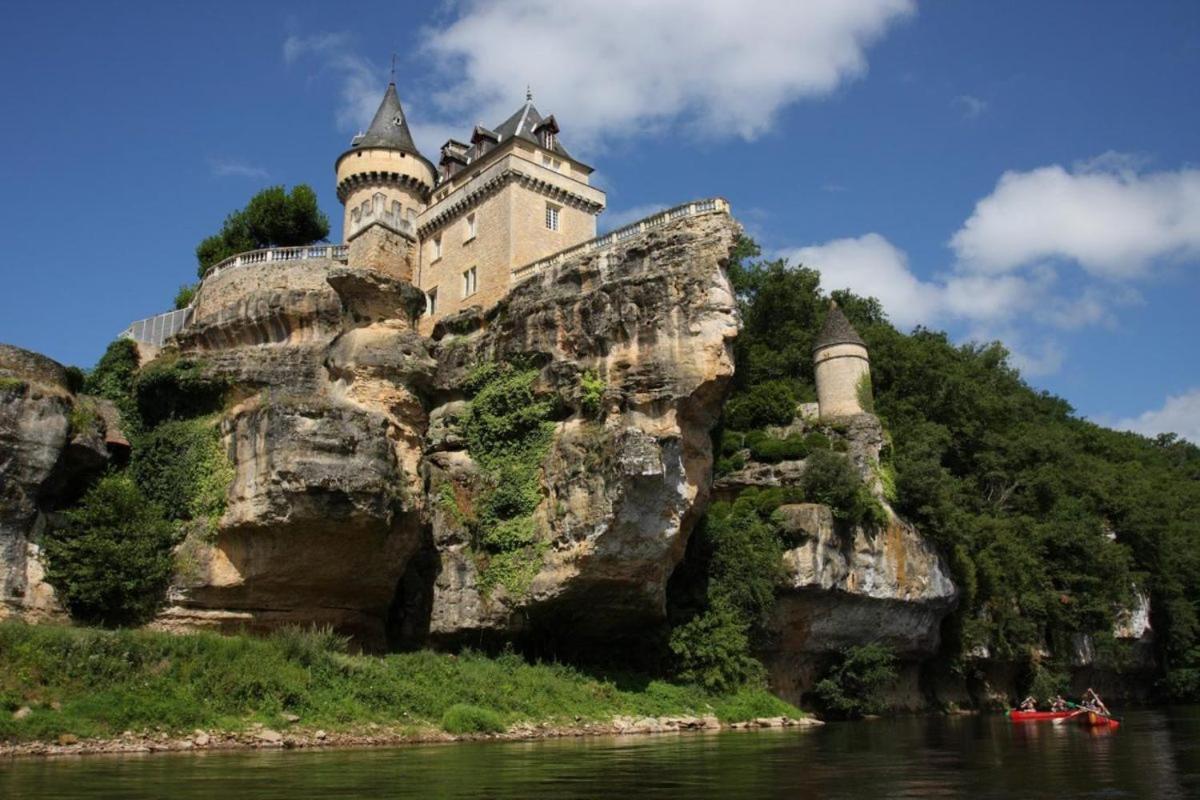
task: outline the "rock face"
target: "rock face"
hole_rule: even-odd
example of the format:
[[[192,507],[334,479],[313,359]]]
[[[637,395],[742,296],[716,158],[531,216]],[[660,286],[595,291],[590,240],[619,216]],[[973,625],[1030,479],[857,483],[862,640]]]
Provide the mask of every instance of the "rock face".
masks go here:
[[[724,214],[681,220],[603,252],[581,255],[521,284],[484,318],[468,313],[439,325],[437,386],[423,471],[430,496],[450,490],[459,508],[433,508],[431,544],[437,554],[429,611],[429,636],[442,641],[468,641],[481,636],[570,630],[575,637],[604,637],[664,619],[666,579],[682,557],[690,530],[707,502],[712,459],[709,432],[716,420],[733,368],[730,345],[737,330],[735,304],[723,267],[737,235],[737,226]],[[521,358],[544,364],[538,380],[544,392],[561,396],[565,405],[578,407],[580,375],[591,374],[603,381],[600,421],[578,411],[557,422],[543,467],[543,499],[534,516],[544,560],[524,592],[481,586],[479,560],[458,513],[480,495],[479,465],[466,447],[460,428],[465,399],[458,389],[470,364]]]
[[[223,413],[222,429],[235,474],[215,535],[186,542],[187,564],[158,623],[164,627],[270,628],[290,621],[331,623],[369,647],[429,640],[448,644],[569,628],[577,635],[605,636],[664,618],[665,585],[707,500],[711,459],[709,436],[733,370],[730,343],[738,328],[733,297],[723,270],[739,228],[721,213],[675,221],[606,250],[578,256],[521,284],[485,315],[475,310],[439,324],[432,341],[413,330],[424,298],[407,283],[372,271],[334,265],[320,271],[325,285],[312,280],[312,262],[242,268],[201,289],[195,321],[176,342],[181,354],[203,362],[208,374],[228,382],[239,402]],[[467,374],[480,364],[517,362],[539,365],[538,391],[562,400],[539,472],[540,501],[532,517],[539,558],[522,586],[481,584],[481,555],[459,512],[440,502],[448,493],[468,509],[492,486],[461,432],[469,401],[462,388]],[[581,375],[604,382],[598,408],[580,412]]]
[[[106,433],[105,410],[96,401],[74,396],[69,387],[63,366],[40,355],[0,343],[0,617],[17,616],[34,621],[63,615],[50,586],[44,582],[37,538],[45,523],[46,514],[78,495],[89,479],[104,470],[110,457]]]
[[[836,520],[829,506],[806,503],[783,505],[778,510],[787,539],[799,543],[784,554],[785,577],[771,617],[771,647],[761,655],[769,673],[772,688],[784,698],[798,703],[830,660],[847,647],[874,642],[891,647],[901,661],[913,664],[937,653],[941,620],[953,609],[959,595],[942,558],[917,530],[889,510],[887,525],[865,527]],[[792,425],[767,429],[769,434],[781,438],[815,432],[823,433],[848,457],[878,500],[886,504],[878,461],[886,438],[877,418],[866,413],[839,420],[837,428],[825,426],[802,408]],[[799,486],[807,461],[787,460],[770,464],[748,460],[743,468],[714,481],[714,493],[727,499],[748,488],[785,488]],[[914,708],[925,703],[914,687],[910,697],[899,701]]]
[[[822,662],[844,648],[869,642],[881,643],[893,649],[901,660],[917,661],[937,653],[940,621],[953,608],[958,593],[940,557],[912,526],[895,517],[882,530],[836,524],[829,506],[803,504],[780,507],[786,531],[804,542],[785,553],[786,583],[773,612],[772,627],[779,633],[775,648],[767,659],[774,689],[796,702],[809,689]]]

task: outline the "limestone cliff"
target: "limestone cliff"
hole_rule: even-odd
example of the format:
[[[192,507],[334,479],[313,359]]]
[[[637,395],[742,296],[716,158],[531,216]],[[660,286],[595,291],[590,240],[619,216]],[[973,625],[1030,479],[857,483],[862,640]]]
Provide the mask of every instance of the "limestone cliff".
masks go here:
[[[13,615],[32,620],[60,617],[63,613],[44,578],[37,540],[49,513],[75,499],[91,477],[100,473],[112,458],[122,457],[128,446],[115,424],[115,411],[99,400],[75,395],[69,387],[65,368],[50,359],[16,347],[0,344],[0,619]]]
[[[553,636],[603,643],[644,634],[665,622],[667,581],[683,559],[690,534],[713,494],[728,497],[749,486],[791,486],[803,475],[804,461],[754,464],[713,481],[712,437],[734,368],[730,346],[738,331],[737,307],[724,269],[740,229],[726,212],[716,211],[659,223],[601,249],[578,251],[526,279],[486,313],[475,307],[439,322],[429,338],[417,333],[424,297],[409,284],[370,270],[317,260],[231,266],[201,285],[192,322],[151,366],[185,362],[225,391],[217,423],[232,473],[223,514],[211,527],[193,526],[177,551],[178,572],[157,627],[266,630],[289,622],[331,624],[369,648],[430,643],[450,646]],[[805,689],[821,660],[845,645],[881,639],[914,660],[934,652],[939,622],[954,602],[955,590],[936,554],[912,527],[894,516],[882,531],[841,525],[824,506],[789,505],[780,510],[795,546],[786,555],[787,574],[774,615],[775,645],[764,656],[778,689],[792,697]],[[68,418],[76,403],[56,366],[0,350],[19,390],[0,390],[4,608],[53,608],[52,592],[39,581],[33,541],[54,496],[111,457],[96,433],[71,432]],[[530,471],[481,449],[478,374],[494,367],[526,380],[537,447],[523,449]],[[863,414],[843,422],[836,436],[879,496],[878,459],[884,436],[874,417]],[[494,545],[481,522],[515,486],[522,509],[505,518],[517,549]],[[817,424],[803,411],[786,435]],[[90,447],[103,456],[88,462],[81,454]]]

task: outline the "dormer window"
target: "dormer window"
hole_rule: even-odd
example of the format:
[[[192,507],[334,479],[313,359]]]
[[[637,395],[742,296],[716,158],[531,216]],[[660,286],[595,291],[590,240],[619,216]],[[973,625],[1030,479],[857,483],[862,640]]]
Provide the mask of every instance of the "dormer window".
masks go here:
[[[556,143],[555,133],[549,128],[544,128],[541,133],[541,143],[542,147],[549,150],[554,150]]]

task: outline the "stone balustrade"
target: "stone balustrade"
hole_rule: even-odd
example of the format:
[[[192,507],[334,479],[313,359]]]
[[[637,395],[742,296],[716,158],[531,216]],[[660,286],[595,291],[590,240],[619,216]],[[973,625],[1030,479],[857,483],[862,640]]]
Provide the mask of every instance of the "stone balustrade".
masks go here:
[[[267,248],[236,254],[212,266],[205,272],[203,279],[207,279],[222,271],[233,268],[270,262],[288,262],[309,259],[328,259],[344,261],[348,258],[348,245],[319,244],[294,247]]]
[[[512,270],[512,276],[515,281],[522,280],[579,254],[599,250],[622,243],[630,238],[649,231],[683,217],[712,213],[730,213],[730,204],[724,198],[709,198],[680,205],[655,214],[596,238]]]

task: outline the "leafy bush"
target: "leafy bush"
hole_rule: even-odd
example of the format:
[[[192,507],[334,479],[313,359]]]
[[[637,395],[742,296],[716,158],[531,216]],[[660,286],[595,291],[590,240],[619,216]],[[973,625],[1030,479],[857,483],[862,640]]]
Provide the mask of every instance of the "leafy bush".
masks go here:
[[[224,447],[216,418],[210,416],[165,422],[139,438],[130,465],[131,473],[150,501],[159,504],[171,519],[216,519],[225,510],[227,490],[234,477],[233,466]]]
[[[734,394],[724,406],[724,421],[732,430],[749,430],[771,425],[786,425],[791,423],[795,416],[797,404],[797,395],[793,382],[785,380],[772,380],[753,385],[745,390]]]
[[[542,563],[544,545],[538,542],[532,514],[542,499],[541,466],[550,445],[553,428],[550,418],[557,409],[556,399],[535,391],[538,369],[486,361],[468,375],[464,385],[472,398],[462,425],[470,454],[484,470],[488,487],[480,501],[478,518],[469,522],[483,590],[500,584],[512,595],[523,594]]]
[[[174,308],[178,310],[186,308],[192,303],[198,288],[198,284],[184,284],[180,286],[174,299]]]
[[[226,379],[210,375],[204,362],[196,359],[175,357],[167,355],[154,360],[137,375],[132,386],[138,412],[145,425],[151,427],[167,419],[200,416],[220,409],[228,392],[229,385]]]
[[[116,405],[120,413],[123,425],[132,428],[136,426],[137,418],[136,407],[133,402],[132,395],[134,380],[139,364],[139,357],[136,344],[130,339],[120,338],[110,343],[94,368],[86,375],[83,388],[85,393],[110,400]]]
[[[752,648],[764,642],[768,618],[783,571],[782,554],[785,545],[773,511],[789,497],[783,490],[743,491],[733,503],[715,502],[695,533],[689,548],[690,568],[697,570],[703,583],[700,605],[686,622],[674,628],[668,643],[675,658],[677,674],[684,680],[693,681],[712,691],[727,692],[763,676],[762,666],[751,655]]]
[[[69,435],[74,436],[90,437],[98,434],[103,424],[96,405],[91,399],[84,398],[76,398],[68,415]]]
[[[584,412],[590,416],[594,417],[599,415],[602,409],[603,396],[607,387],[603,378],[593,370],[587,370],[580,377],[581,399],[581,405]]]
[[[65,368],[68,390],[73,394],[77,394],[83,391],[86,382],[87,376],[79,367],[71,365]]]
[[[746,624],[736,610],[723,606],[704,612],[673,631],[670,638],[670,647],[677,661],[677,675],[679,679],[698,685],[711,692],[725,693],[762,679],[765,673],[761,663],[751,656]]]
[[[318,206],[315,192],[307,185],[301,184],[293,187],[290,193],[286,193],[283,186],[268,187],[253,196],[245,208],[228,215],[220,232],[203,240],[197,247],[198,273],[201,278],[211,265],[238,253],[261,248],[300,246],[326,239],[329,233],[329,221]]]
[[[754,460],[766,463],[776,463],[786,460],[798,460],[803,459],[809,454],[809,447],[805,437],[798,434],[792,434],[782,439],[769,436],[759,430],[747,435],[746,442]]]
[[[464,703],[460,703],[452,706],[444,713],[441,722],[443,729],[452,734],[493,733],[503,733],[507,728],[500,716],[491,710]]]
[[[311,667],[321,664],[327,664],[331,654],[348,652],[350,638],[337,634],[330,625],[304,627],[299,625],[287,625],[272,632],[270,638],[277,645],[284,658],[298,662],[306,667]]]
[[[78,507],[64,513],[61,526],[47,532],[44,543],[48,580],[54,587],[59,598],[76,619],[110,625],[139,623],[151,617],[161,601],[170,577],[172,565],[171,552],[175,537],[173,528],[158,505],[146,499],[133,481],[124,475],[113,474],[104,477],[85,494]]]
[[[856,524],[886,525],[888,518],[881,504],[872,496],[848,457],[834,452],[817,450],[809,457],[800,480],[800,488],[807,500],[831,506],[835,517]]]
[[[827,715],[842,718],[852,718],[881,713],[884,707],[882,689],[895,680],[897,674],[895,657],[892,651],[884,645],[874,643],[849,648],[843,652],[839,661],[814,687],[813,695],[820,710]]]

